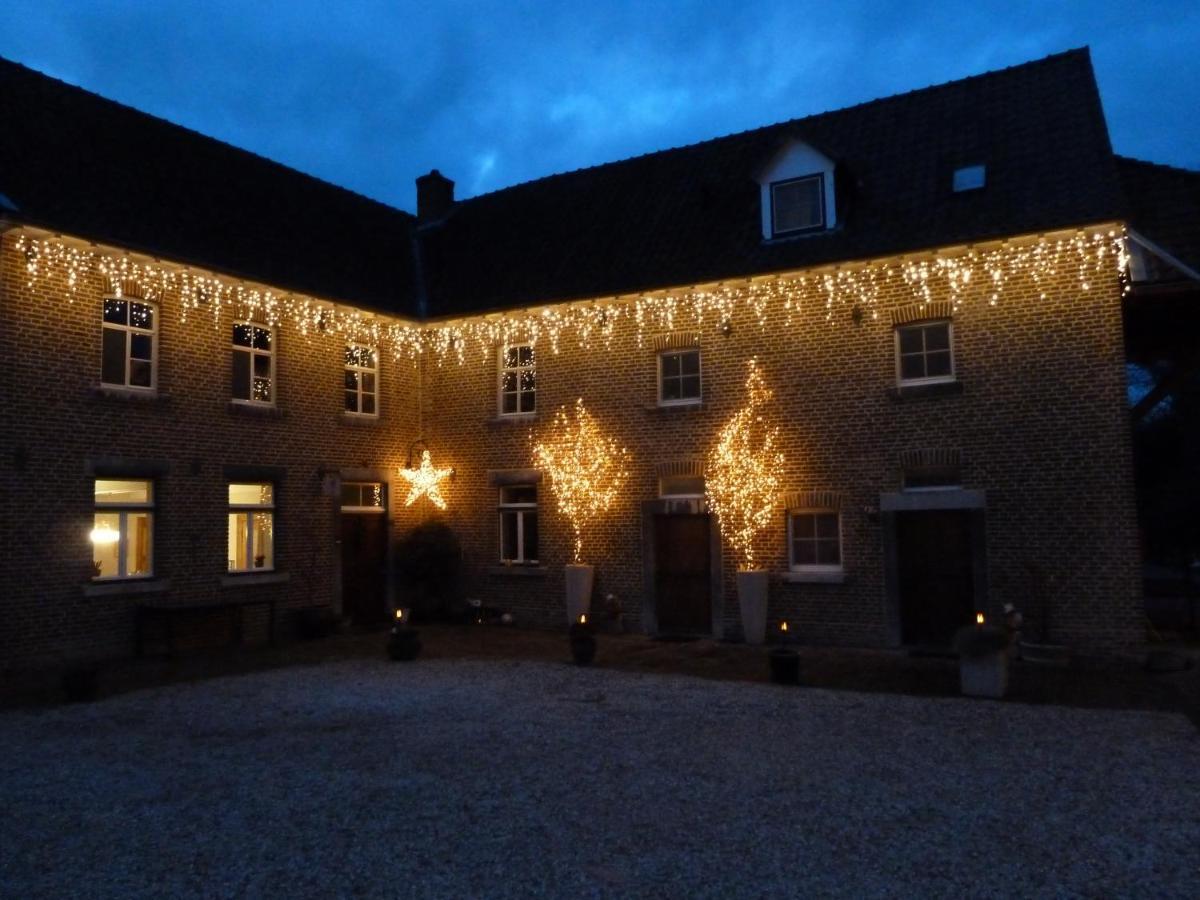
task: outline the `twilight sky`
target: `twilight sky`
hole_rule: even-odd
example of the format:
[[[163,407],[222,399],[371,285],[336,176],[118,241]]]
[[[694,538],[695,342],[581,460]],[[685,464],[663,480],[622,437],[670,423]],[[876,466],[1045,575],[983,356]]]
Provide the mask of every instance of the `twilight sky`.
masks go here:
[[[435,166],[456,181],[462,198],[542,176],[714,137],[1023,62],[1072,47],[1090,45],[1115,149],[1128,155],[1200,170],[1200,2],[1007,2],[1003,3],[803,2],[796,0],[582,0],[559,2],[460,0],[155,0],[6,0],[0,7],[0,55],[402,208],[414,209],[413,178]]]

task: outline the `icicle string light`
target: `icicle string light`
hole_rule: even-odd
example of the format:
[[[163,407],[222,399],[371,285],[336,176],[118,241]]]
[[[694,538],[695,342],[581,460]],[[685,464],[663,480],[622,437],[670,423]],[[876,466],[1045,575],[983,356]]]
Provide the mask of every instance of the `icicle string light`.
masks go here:
[[[721,533],[731,545],[746,569],[753,569],[755,541],[771,525],[779,490],[778,474],[784,465],[784,455],[775,448],[780,428],[768,425],[764,412],[774,393],[766,384],[756,359],[751,358],[745,391],[747,398],[746,405],[732,416],[719,432],[717,442],[709,457],[706,473],[706,491],[710,508],[716,516]]]
[[[1104,278],[1115,277],[1128,288],[1125,235],[1118,230],[1045,237],[906,259],[881,260],[715,287],[663,292],[584,303],[559,304],[436,323],[421,323],[351,310],[306,296],[247,285],[228,278],[153,262],[140,262],[118,252],[78,247],[56,239],[20,234],[15,245],[24,256],[28,288],[36,292],[50,283],[66,285],[66,299],[72,302],[84,279],[99,278],[118,296],[130,288],[149,301],[177,301],[181,322],[204,315],[217,327],[226,318],[257,319],[273,326],[289,321],[302,335],[339,335],[351,341],[389,349],[395,359],[431,354],[440,366],[450,360],[463,364],[470,352],[490,361],[497,345],[546,343],[556,355],[568,337],[582,349],[610,348],[616,327],[630,323],[640,348],[651,333],[711,326],[722,329],[736,316],[748,316],[764,330],[775,310],[781,311],[785,325],[790,328],[804,311],[819,311],[830,322],[843,307],[878,320],[886,291],[922,304],[947,298],[957,311],[965,303],[1001,304],[1010,283],[1030,281],[1044,301],[1051,280],[1069,275],[1083,293]]]
[[[533,447],[535,464],[547,473],[559,512],[570,521],[574,537],[574,562],[581,562],[583,531],[594,521],[608,511],[622,491],[629,476],[627,469],[628,453],[601,429],[580,398],[576,402],[573,415],[563,406],[557,411],[547,437]]]

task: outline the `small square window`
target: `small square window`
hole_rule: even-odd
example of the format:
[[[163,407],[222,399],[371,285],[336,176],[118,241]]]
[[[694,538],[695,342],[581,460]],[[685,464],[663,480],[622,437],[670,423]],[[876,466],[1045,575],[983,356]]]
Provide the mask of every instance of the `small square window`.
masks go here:
[[[791,570],[805,572],[837,572],[842,570],[841,527],[839,512],[833,510],[804,510],[789,513],[788,523],[789,537],[789,561]]]
[[[955,379],[952,324],[948,321],[934,321],[901,326],[897,328],[895,337],[897,378],[900,384],[918,384],[951,381]]]
[[[778,235],[824,228],[825,222],[824,177],[821,173],[771,184],[772,224],[772,234]]]
[[[701,498],[705,496],[705,480],[703,475],[670,475],[660,477],[659,490],[660,496],[666,498],[676,497],[683,498]]]
[[[677,351],[665,351],[659,354],[659,405],[681,405],[701,402],[701,361],[699,348]]]

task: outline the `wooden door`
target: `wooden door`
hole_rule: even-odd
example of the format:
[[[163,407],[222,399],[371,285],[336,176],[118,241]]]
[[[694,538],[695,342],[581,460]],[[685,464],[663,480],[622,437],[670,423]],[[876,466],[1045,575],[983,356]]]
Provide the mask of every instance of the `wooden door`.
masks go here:
[[[654,515],[655,562],[655,599],[659,633],[712,634],[710,579],[710,521],[707,515]]]
[[[902,639],[905,644],[945,648],[951,644],[954,632],[963,625],[973,622],[975,610],[970,518],[970,513],[964,510],[938,510],[899,513],[896,518],[896,530]]]
[[[357,514],[343,513],[341,517],[342,588],[343,612],[357,626],[369,627],[383,624],[388,620],[387,585],[387,524],[385,515],[364,513]]]

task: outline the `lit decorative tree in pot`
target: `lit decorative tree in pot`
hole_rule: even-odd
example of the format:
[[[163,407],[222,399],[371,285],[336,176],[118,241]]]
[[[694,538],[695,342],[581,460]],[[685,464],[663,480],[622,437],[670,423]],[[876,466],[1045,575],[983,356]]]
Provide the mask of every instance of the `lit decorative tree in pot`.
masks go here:
[[[774,394],[766,384],[756,359],[749,360],[746,387],[746,404],[729,419],[719,432],[717,442],[710,455],[706,471],[706,490],[710,508],[716,516],[721,533],[732,547],[738,559],[737,586],[745,639],[749,643],[763,643],[765,636],[768,572],[755,568],[755,545],[759,537],[771,525],[779,489],[778,475],[784,463],[783,454],[776,449],[779,429],[768,425],[764,413]]]
[[[557,411],[548,437],[534,446],[533,451],[536,466],[547,473],[558,510],[571,524],[574,541],[573,563],[566,565],[566,585],[568,624],[574,624],[588,611],[594,578],[594,568],[581,562],[583,536],[591,524],[608,511],[623,489],[628,477],[626,467],[628,452],[604,432],[579,398],[572,413],[564,406]]]

